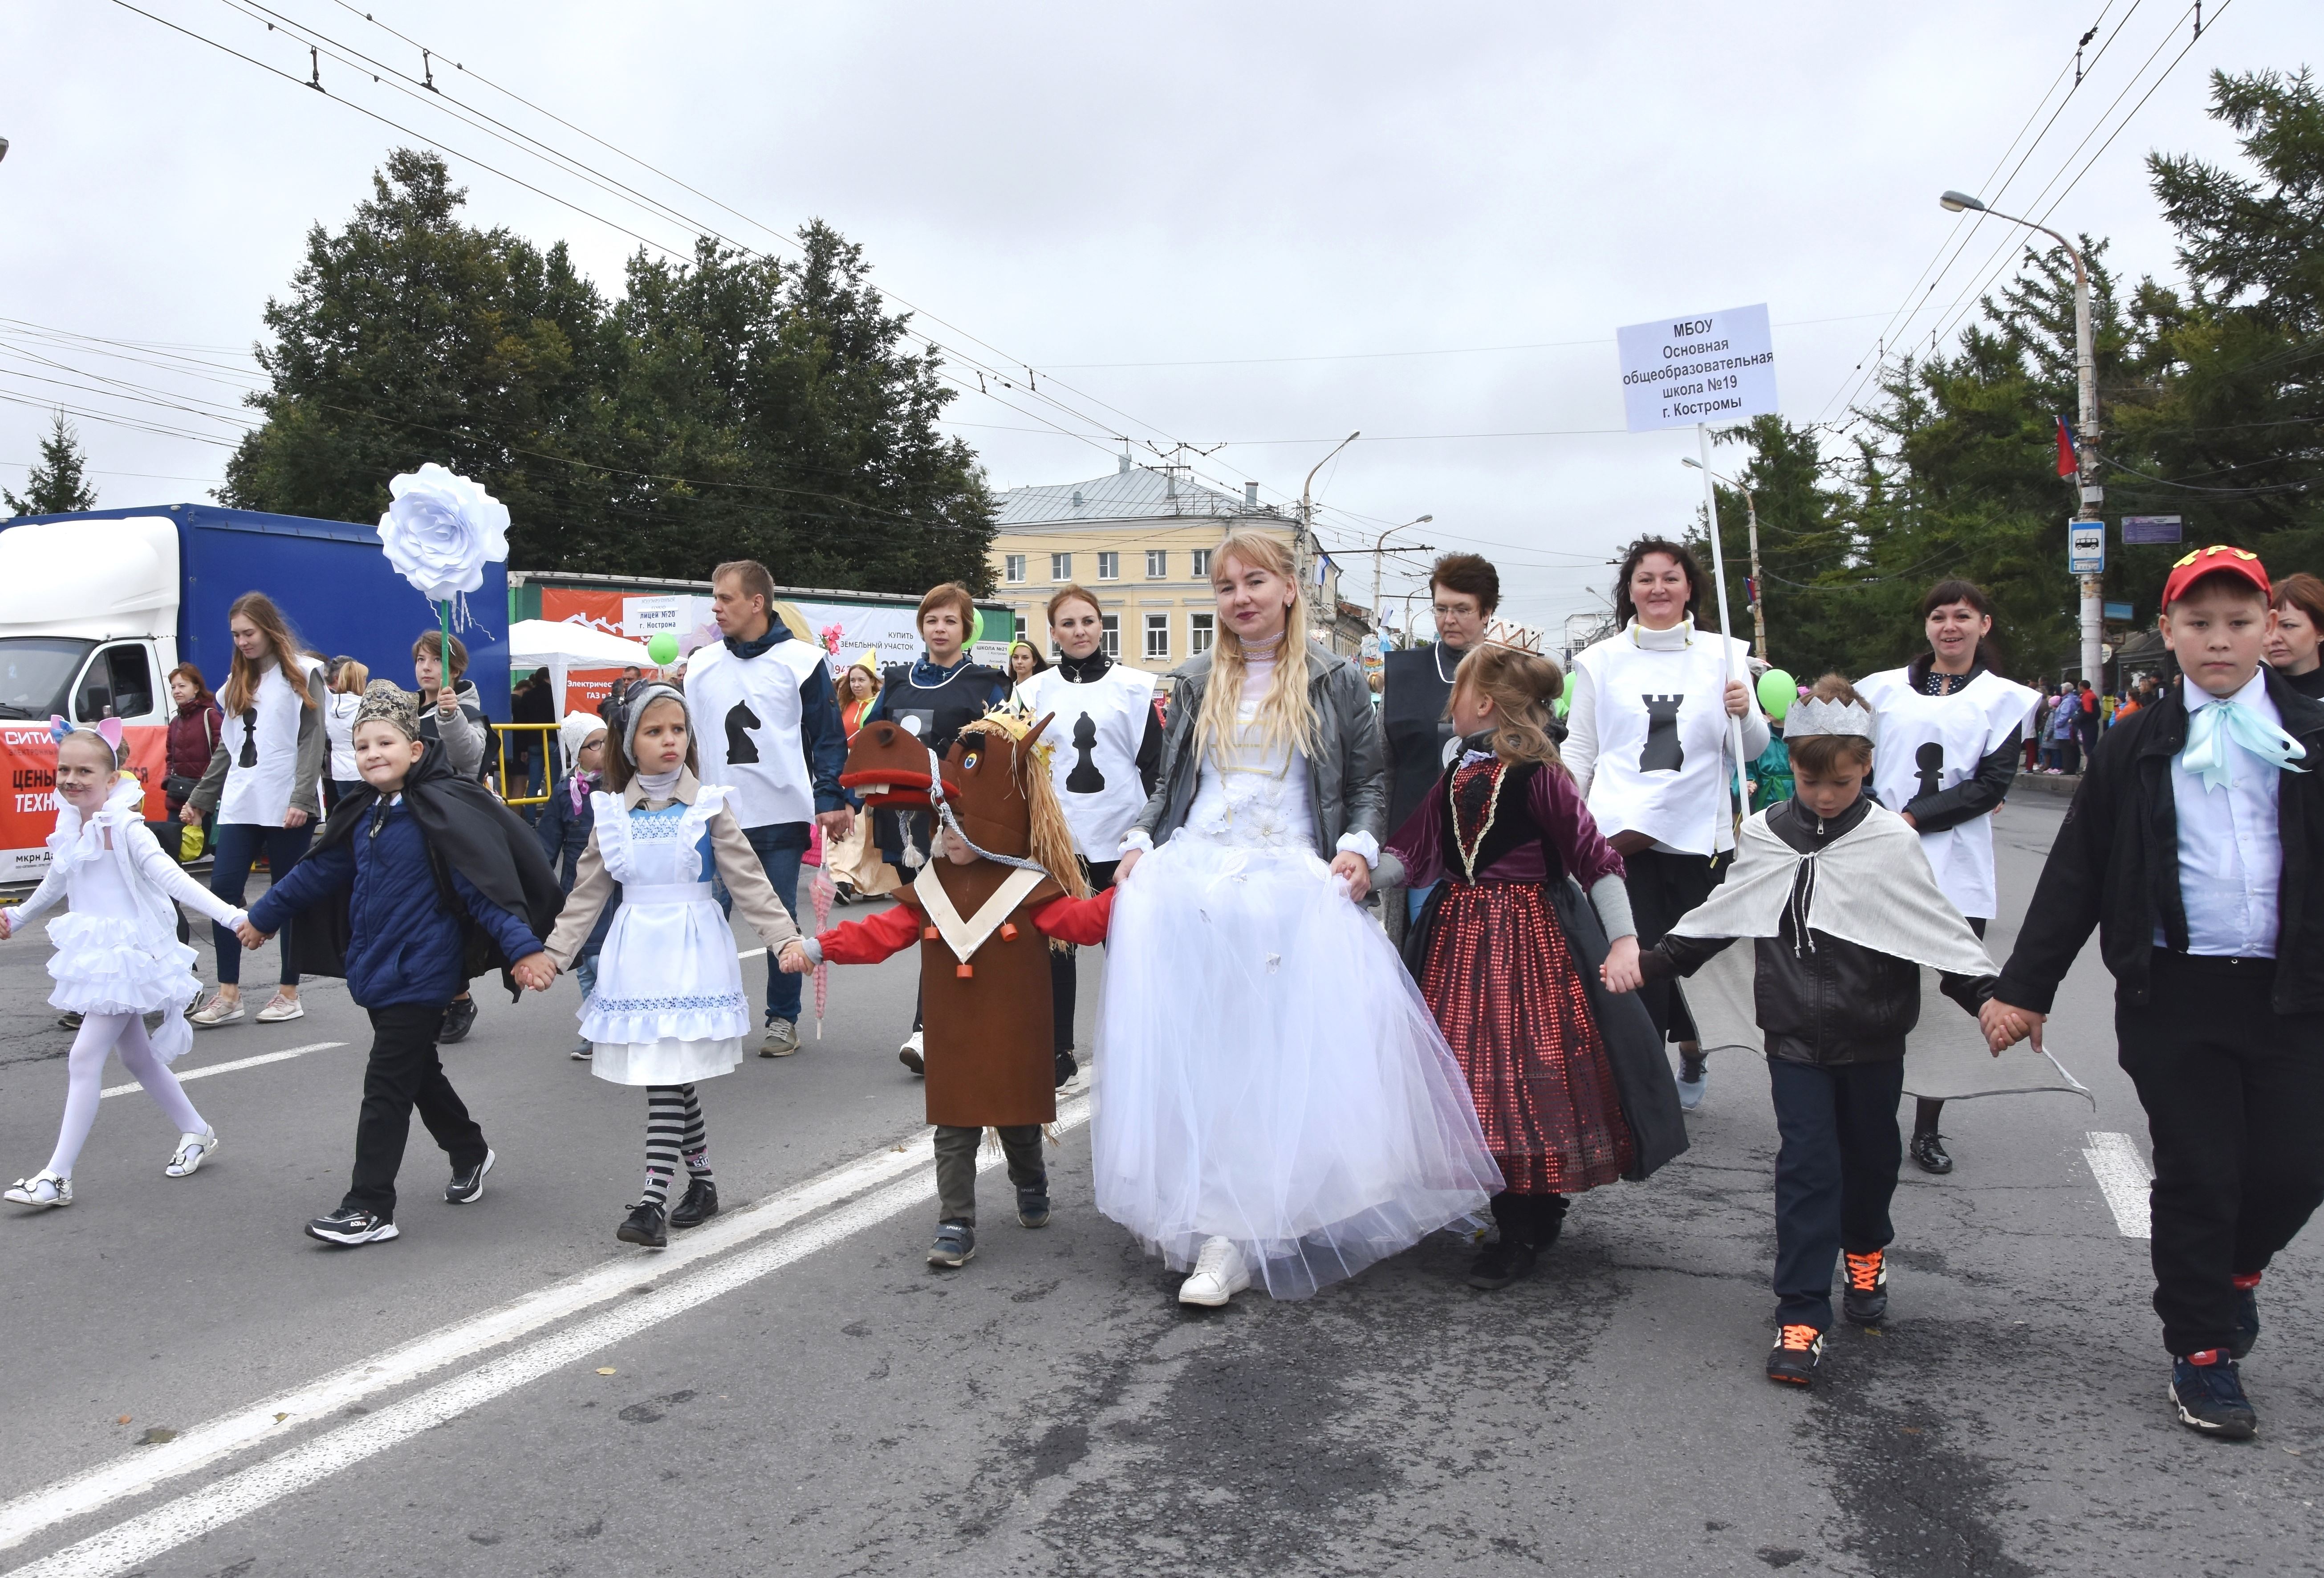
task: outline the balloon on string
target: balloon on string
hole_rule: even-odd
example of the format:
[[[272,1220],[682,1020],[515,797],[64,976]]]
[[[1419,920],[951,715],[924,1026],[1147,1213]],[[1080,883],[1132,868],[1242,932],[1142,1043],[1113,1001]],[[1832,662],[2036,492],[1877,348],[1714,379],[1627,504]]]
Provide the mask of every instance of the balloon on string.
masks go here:
[[[973,609],[973,616],[970,627],[968,645],[972,650],[983,640],[984,623],[985,615],[982,608]]]
[[[1576,684],[1576,676],[1569,670],[1563,677],[1563,686],[1559,695],[1553,701],[1553,710],[1556,716],[1563,718],[1568,715],[1572,698]]]
[[[1761,676],[1757,683],[1757,696],[1763,712],[1773,721],[1779,723],[1784,721],[1793,702],[1796,699],[1797,683],[1792,674],[1778,669],[1771,669]]]
[[[679,644],[674,633],[666,631],[655,633],[647,642],[647,652],[652,662],[659,667],[666,667],[675,662],[679,654]]]

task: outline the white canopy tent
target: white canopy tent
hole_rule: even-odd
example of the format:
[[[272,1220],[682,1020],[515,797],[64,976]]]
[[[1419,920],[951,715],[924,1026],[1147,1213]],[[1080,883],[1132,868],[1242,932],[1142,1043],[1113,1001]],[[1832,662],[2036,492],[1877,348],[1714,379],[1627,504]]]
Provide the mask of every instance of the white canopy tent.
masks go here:
[[[542,667],[549,671],[553,695],[558,698],[560,718],[570,669],[617,668],[632,666],[650,669],[654,665],[645,645],[582,623],[534,620],[514,621],[509,636],[511,668]]]

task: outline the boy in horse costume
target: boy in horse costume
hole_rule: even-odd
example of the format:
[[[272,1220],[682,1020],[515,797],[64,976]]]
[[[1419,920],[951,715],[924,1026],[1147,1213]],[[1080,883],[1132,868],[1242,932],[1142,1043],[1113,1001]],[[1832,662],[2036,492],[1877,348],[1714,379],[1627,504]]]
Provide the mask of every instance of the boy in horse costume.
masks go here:
[[[1110,921],[1113,891],[1090,898],[1039,741],[1050,720],[998,709],[966,725],[940,758],[907,724],[875,721],[854,737],[840,781],[872,807],[930,809],[938,830],[932,855],[890,910],[787,946],[780,962],[786,972],[803,973],[819,963],[874,964],[919,942],[924,1009],[927,1117],[935,1133],[940,1221],[927,1260],[936,1268],[959,1268],[974,1255],[976,1150],[985,1127],[998,1130],[1023,1227],[1040,1228],[1050,1217],[1041,1129],[1056,1116],[1047,947],[1042,940],[1084,945],[1103,941]]]

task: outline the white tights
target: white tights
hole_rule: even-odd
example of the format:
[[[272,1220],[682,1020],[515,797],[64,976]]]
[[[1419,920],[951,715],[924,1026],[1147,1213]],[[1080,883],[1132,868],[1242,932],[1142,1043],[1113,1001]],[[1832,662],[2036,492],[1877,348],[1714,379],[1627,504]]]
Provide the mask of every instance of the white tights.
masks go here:
[[[58,1143],[47,1169],[68,1179],[92,1126],[100,1101],[102,1078],[108,1054],[117,1049],[124,1068],[142,1085],[181,1133],[202,1133],[207,1127],[176,1078],[154,1053],[140,1014],[91,1014],[85,1016],[69,1054],[68,1094]]]

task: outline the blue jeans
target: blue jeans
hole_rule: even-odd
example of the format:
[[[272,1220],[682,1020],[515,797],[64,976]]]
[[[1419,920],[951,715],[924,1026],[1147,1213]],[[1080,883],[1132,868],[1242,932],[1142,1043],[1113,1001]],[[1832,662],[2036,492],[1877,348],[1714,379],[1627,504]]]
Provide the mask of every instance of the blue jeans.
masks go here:
[[[1416,924],[1428,900],[1441,883],[1433,883],[1425,887],[1407,889],[1407,925]]]
[[[809,845],[811,824],[806,822],[762,826],[742,829],[779,900],[796,921],[798,875],[802,858]],[[796,1023],[801,1011],[802,977],[782,974],[772,953],[768,955],[767,1023],[771,1024],[778,1019]],[[722,880],[715,885],[722,907],[731,912],[731,898]]]
[[[244,909],[248,876],[262,850],[268,862],[272,880],[279,881],[306,851],[315,826],[311,822],[298,828],[222,823],[216,827],[211,891],[235,907]],[[235,933],[212,923],[220,984],[238,986],[244,949]],[[281,984],[297,986],[300,979],[292,959],[290,938],[294,922],[285,922],[278,937],[281,964]]]

